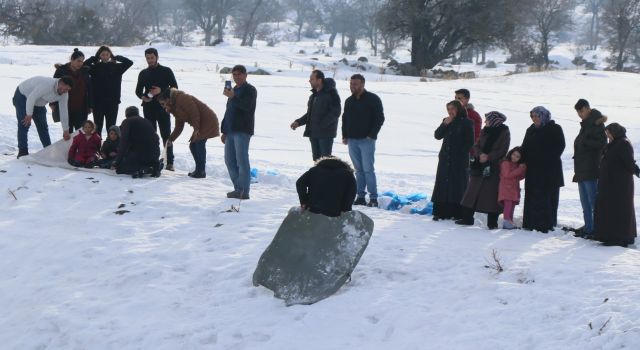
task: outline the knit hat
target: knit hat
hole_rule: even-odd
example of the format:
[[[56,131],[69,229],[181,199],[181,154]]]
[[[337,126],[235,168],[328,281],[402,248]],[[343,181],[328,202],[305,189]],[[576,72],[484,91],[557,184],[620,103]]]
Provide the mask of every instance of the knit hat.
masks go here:
[[[117,135],[119,137],[121,137],[121,134],[119,126],[115,125],[111,126],[108,130],[108,132],[114,131]]]
[[[501,125],[506,121],[507,117],[503,114],[497,111],[492,111],[490,112],[485,114],[485,116],[487,123],[488,127],[496,127]]]
[[[605,130],[609,132],[613,138],[614,139],[622,138],[626,137],[626,128],[617,123],[611,123],[605,127]]]
[[[127,118],[133,116],[139,116],[139,111],[137,107],[133,106],[128,106],[125,111],[125,115]]]
[[[541,126],[545,126],[551,119],[551,115],[549,110],[542,106],[535,106],[530,112],[530,114],[534,114],[538,116],[540,120],[541,124]]]

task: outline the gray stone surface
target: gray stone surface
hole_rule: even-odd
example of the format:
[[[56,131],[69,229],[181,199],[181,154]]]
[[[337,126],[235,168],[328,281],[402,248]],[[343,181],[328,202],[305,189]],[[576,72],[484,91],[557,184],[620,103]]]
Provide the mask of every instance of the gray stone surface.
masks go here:
[[[328,297],[335,293],[347,281],[367,246],[374,227],[373,219],[358,211],[352,211],[335,218],[308,212],[301,213],[298,208],[292,208],[278,230],[273,240],[262,255],[253,276],[253,282],[255,286],[261,285],[273,291],[275,297],[283,299],[287,305],[302,304],[311,304]]]

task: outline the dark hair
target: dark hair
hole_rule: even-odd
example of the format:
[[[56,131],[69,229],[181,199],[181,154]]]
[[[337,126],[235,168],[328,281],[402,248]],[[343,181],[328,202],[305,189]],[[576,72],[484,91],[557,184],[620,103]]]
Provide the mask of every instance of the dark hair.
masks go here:
[[[94,122],[90,120],[86,120],[85,122],[84,120],[83,126],[87,124],[89,124],[93,127],[92,128],[96,129],[94,128],[96,127]]]
[[[171,92],[171,88],[168,88],[164,90],[159,94],[157,95],[157,99],[160,100],[165,100],[170,99]]]
[[[511,162],[511,157],[514,152],[516,152],[520,153],[521,156],[517,164],[523,164],[524,162],[524,155],[522,147],[518,146],[516,146],[507,153],[504,159],[510,162]]]
[[[126,118],[134,116],[139,116],[139,111],[137,107],[135,106],[130,106],[126,108],[125,112],[125,116]]]
[[[65,84],[72,88],[73,88],[73,79],[69,76],[67,75],[60,77],[59,81],[61,81]]]
[[[100,46],[96,53],[96,58],[99,58],[100,54],[104,51],[108,51],[109,52],[111,57],[113,57],[114,56],[111,50],[108,46]]]
[[[611,123],[605,127],[605,130],[609,132],[613,138],[614,139],[622,138],[626,137],[626,128],[625,128],[621,125],[617,123]]]
[[[359,74],[355,74],[353,75],[352,75],[350,79],[352,80],[354,79],[361,80],[364,84],[365,82],[365,77],[363,75]]]
[[[456,109],[456,118],[468,118],[466,109],[463,107],[461,102],[457,100],[453,100],[446,104],[448,105],[445,106],[454,106]]]
[[[317,79],[321,79],[324,83],[325,76],[324,73],[320,70],[314,70],[313,69],[312,74],[315,74],[315,76]]]
[[[159,57],[157,49],[153,48],[147,48],[144,53],[146,54],[144,55],[151,54],[152,54],[156,56],[156,58]]]
[[[71,55],[70,59],[73,60],[74,60],[80,57],[84,58],[85,56],[82,52],[77,49],[79,48],[74,48],[74,50],[72,54]]]
[[[467,89],[459,89],[455,91],[456,96],[458,94],[459,94],[463,95],[466,99],[470,99],[470,91]]]
[[[245,66],[241,65],[235,65],[232,69],[232,73],[235,72],[239,72],[243,74],[247,74],[247,70],[246,70]]]
[[[578,111],[586,107],[586,108],[590,108],[589,102],[587,100],[583,99],[579,99],[575,105],[574,107],[576,111]]]

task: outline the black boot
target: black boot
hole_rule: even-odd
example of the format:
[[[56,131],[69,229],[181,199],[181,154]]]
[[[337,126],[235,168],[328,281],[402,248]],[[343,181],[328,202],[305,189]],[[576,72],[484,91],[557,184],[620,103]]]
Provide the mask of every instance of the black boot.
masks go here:
[[[465,207],[461,207],[462,217],[462,218],[455,221],[455,223],[459,225],[470,226],[474,224],[474,219],[473,214],[474,216],[474,210],[470,208]]]
[[[487,225],[488,229],[497,229],[498,227],[498,218],[499,214],[497,213],[488,213],[487,216]]]

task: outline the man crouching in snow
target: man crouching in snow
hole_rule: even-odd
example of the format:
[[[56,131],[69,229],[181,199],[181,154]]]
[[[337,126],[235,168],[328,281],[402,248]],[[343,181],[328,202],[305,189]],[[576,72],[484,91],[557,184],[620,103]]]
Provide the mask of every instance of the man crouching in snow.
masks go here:
[[[356,182],[354,176],[352,167],[338,157],[328,156],[319,159],[313,167],[302,175],[296,182],[296,186],[302,210],[308,210],[315,213],[333,217],[339,216],[344,212],[351,211],[353,202],[356,195]]]

